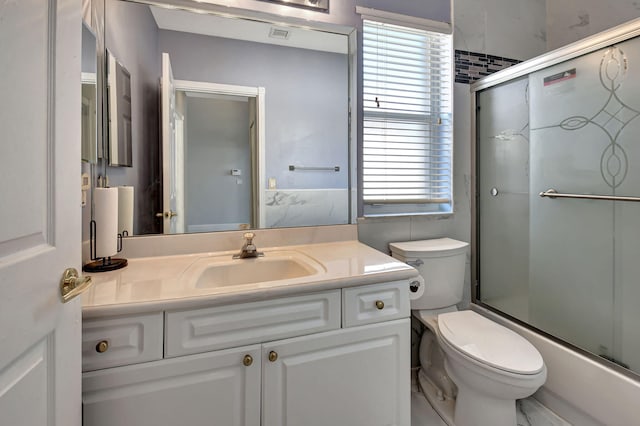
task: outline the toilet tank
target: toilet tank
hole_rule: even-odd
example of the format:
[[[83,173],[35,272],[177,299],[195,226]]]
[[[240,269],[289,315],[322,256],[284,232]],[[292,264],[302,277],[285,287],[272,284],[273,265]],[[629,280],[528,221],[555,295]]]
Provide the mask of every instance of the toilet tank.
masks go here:
[[[411,301],[411,309],[421,310],[446,308],[457,304],[462,300],[465,272],[466,254],[469,244],[448,238],[391,243],[389,245],[392,257],[409,264],[417,269],[425,282],[425,289],[422,296]]]

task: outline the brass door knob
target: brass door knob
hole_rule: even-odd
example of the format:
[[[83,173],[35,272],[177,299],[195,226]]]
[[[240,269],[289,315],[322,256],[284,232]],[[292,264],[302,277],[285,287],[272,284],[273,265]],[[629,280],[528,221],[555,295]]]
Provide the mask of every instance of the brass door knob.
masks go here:
[[[107,351],[109,347],[108,341],[104,340],[102,341],[100,341],[96,346],[96,351],[99,353],[103,353]]]
[[[171,210],[167,212],[160,212],[155,214],[156,217],[160,218],[164,217],[165,218],[170,218],[174,217],[178,215],[178,213]]]
[[[271,362],[275,362],[278,358],[278,354],[274,351],[270,351],[268,357],[269,361]]]
[[[252,365],[253,361],[253,359],[251,355],[248,354],[244,356],[243,361],[244,366],[248,366]]]
[[[63,302],[65,303],[71,300],[85,291],[88,287],[92,285],[92,279],[89,275],[84,277],[80,276],[75,268],[67,268],[64,273],[60,283],[60,291]]]
[[[377,309],[382,310],[384,307],[384,302],[380,300],[379,300],[375,302],[375,305]]]

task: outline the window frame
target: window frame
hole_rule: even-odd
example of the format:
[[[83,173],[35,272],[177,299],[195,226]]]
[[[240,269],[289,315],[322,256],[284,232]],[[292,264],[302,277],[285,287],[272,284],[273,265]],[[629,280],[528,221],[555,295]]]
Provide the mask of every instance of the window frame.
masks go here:
[[[362,136],[360,141],[359,168],[360,216],[369,217],[429,215],[449,215],[454,213],[454,196],[453,192],[454,180],[453,160],[454,122],[453,118],[454,98],[454,54],[451,25],[423,19],[386,13],[381,16],[377,12],[372,15],[368,9],[362,8],[356,11],[362,15],[362,45],[361,92]],[[375,25],[391,25],[403,27],[409,30],[419,30],[438,33],[438,36],[445,36],[449,38],[445,46],[447,57],[443,62],[448,71],[444,85],[444,96],[450,97],[446,102],[449,107],[445,109],[448,116],[448,135],[444,136],[447,152],[438,159],[447,158],[446,180],[448,197],[445,203],[443,199],[437,200],[428,198],[421,200],[411,199],[397,200],[373,200],[365,196],[365,187],[367,183],[365,179],[366,136],[368,118],[376,117],[388,117],[396,114],[386,113],[377,114],[366,107],[369,100],[365,98],[365,21],[369,21]],[[421,146],[426,149],[441,146],[442,135],[432,144],[425,142]],[[443,110],[439,107],[436,111],[430,111],[424,114],[424,118],[437,114],[442,116]],[[427,124],[422,131],[427,134],[438,128],[431,124]],[[430,176],[432,178],[438,174],[429,172],[415,175],[424,177],[425,183]],[[407,22],[401,18],[410,18]],[[425,74],[431,71],[427,68]]]

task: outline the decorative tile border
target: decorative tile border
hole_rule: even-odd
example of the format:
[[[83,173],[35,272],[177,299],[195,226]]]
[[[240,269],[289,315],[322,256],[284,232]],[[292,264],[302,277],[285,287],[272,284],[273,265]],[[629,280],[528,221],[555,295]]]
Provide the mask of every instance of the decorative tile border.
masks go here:
[[[469,84],[493,73],[509,67],[523,61],[514,59],[499,57],[500,56],[488,55],[483,53],[455,50],[455,82]]]

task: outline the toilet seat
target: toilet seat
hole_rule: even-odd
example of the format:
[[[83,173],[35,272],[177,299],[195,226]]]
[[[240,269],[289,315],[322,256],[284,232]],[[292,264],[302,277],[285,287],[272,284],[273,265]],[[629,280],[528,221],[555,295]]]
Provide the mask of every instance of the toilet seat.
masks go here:
[[[526,339],[514,332],[470,310],[451,312],[438,315],[438,330],[441,338],[455,350],[488,367],[519,375],[532,375],[539,374],[544,368],[544,362],[538,351]]]

